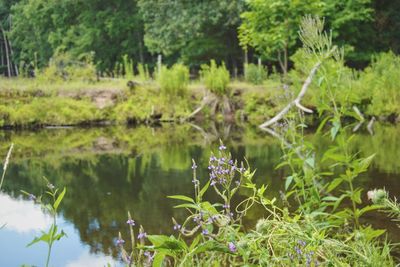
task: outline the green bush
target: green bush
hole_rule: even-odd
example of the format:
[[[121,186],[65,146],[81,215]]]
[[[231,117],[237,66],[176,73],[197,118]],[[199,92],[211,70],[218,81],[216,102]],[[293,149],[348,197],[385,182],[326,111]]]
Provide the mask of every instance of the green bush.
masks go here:
[[[392,114],[400,114],[400,57],[395,55],[391,52],[379,54],[373,59],[372,64],[361,73],[359,79],[357,89],[360,98],[366,101],[370,99],[370,104],[367,109],[367,113],[374,115],[379,115],[388,116]]]
[[[218,67],[215,61],[211,59],[210,65],[202,65],[200,74],[203,81],[208,89],[212,92],[220,96],[224,95],[228,95],[230,92],[228,85],[230,80],[230,76],[229,72],[226,68],[224,63]]]
[[[50,60],[49,65],[36,75],[39,81],[47,82],[70,81],[77,81],[92,82],[96,80],[96,69],[93,63],[91,54],[85,58],[80,61],[73,58],[70,54],[66,53],[59,53],[54,55],[52,59]]]
[[[189,78],[189,71],[188,67],[187,67],[182,64],[176,64],[169,68],[163,66],[157,78],[161,91],[164,96],[171,97],[181,96],[185,96],[188,88]]]
[[[267,71],[264,67],[255,65],[256,64],[247,64],[245,67],[245,81],[249,82],[250,83],[258,85],[263,83],[263,82],[267,77]]]

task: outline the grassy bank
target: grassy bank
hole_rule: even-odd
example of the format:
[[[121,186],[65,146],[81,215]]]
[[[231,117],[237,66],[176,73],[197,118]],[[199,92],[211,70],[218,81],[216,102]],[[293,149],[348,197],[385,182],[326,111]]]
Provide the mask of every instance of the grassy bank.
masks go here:
[[[240,79],[231,79],[224,65],[218,66],[213,62],[201,70],[199,79],[189,81],[189,68],[179,64],[169,68],[164,67],[158,72],[154,73],[153,77],[140,75],[127,77],[95,79],[95,73],[90,73],[86,76],[66,78],[45,69],[37,78],[0,78],[0,127],[31,127],[73,125],[148,123],[160,121],[213,120],[248,121],[255,126],[272,117],[296,97],[312,66],[312,61],[299,51],[293,58],[295,66],[285,78],[275,74],[267,75],[264,69],[259,69],[253,65],[248,65],[246,75]],[[350,117],[357,117],[361,120],[369,120],[373,117],[381,121],[398,122],[400,113],[399,105],[400,97],[400,58],[390,53],[378,55],[371,65],[363,71],[356,71],[346,67],[342,61],[326,60],[318,71],[302,101],[302,105],[316,112],[310,118],[318,118],[330,107],[326,106],[326,99],[333,97],[337,100],[337,108],[360,111],[360,115],[349,114]]]

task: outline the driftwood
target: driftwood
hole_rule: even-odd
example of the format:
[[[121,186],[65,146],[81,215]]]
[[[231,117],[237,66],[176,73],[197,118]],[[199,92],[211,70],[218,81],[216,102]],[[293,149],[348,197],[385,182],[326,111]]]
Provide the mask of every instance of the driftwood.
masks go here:
[[[209,96],[205,96],[202,101],[202,102],[198,108],[196,109],[183,120],[188,120],[195,116],[198,113],[207,105],[211,102],[212,102],[212,100]]]
[[[312,80],[322,63],[321,61],[318,61],[311,70],[308,77],[307,78],[304,83],[300,92],[296,98],[291,102],[283,109],[276,116],[260,125],[259,127],[261,128],[265,128],[275,123],[281,119],[288,113],[291,108],[291,107],[295,106],[301,110],[307,113],[313,113],[313,111],[301,105],[300,101],[301,101],[308,89],[312,81]]]

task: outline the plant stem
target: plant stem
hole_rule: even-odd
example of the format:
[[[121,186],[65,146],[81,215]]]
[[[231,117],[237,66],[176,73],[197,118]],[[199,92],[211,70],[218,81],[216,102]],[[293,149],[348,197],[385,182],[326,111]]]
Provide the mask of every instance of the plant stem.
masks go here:
[[[351,198],[353,210],[353,214],[355,221],[356,227],[359,228],[359,223],[358,216],[356,212],[357,208],[356,209],[356,204],[353,198],[354,193],[354,189],[353,186],[352,181],[349,181],[350,188],[351,194]]]

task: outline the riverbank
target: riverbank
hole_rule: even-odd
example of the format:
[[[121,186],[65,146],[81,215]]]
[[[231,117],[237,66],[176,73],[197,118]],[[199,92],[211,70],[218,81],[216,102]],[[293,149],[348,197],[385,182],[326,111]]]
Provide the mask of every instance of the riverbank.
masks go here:
[[[14,79],[0,78],[0,127],[5,128],[40,128],[48,126],[73,126],[149,124],[170,121],[181,122],[187,120],[201,121],[205,120],[247,122],[253,125],[258,125],[272,117],[282,109],[294,95],[290,89],[284,89],[278,81],[268,80],[259,86],[240,81],[229,82],[230,94],[226,97],[230,107],[226,110],[224,101],[216,101],[211,105],[204,105],[206,99],[215,98],[222,98],[209,92],[201,82],[197,81],[189,83],[187,92],[184,96],[168,97],[160,93],[158,82],[151,80],[134,82],[134,87],[125,79],[106,79],[90,82],[75,81],[63,82],[45,82],[34,79]],[[374,114],[367,103],[362,102],[358,105],[354,102],[367,121],[373,117],[380,121],[399,122],[399,114],[384,112],[380,114]],[[311,89],[303,101],[303,105],[315,111],[318,110],[318,96]],[[314,111],[314,115],[307,115],[311,119],[319,119]],[[195,109],[201,109],[197,114]]]

